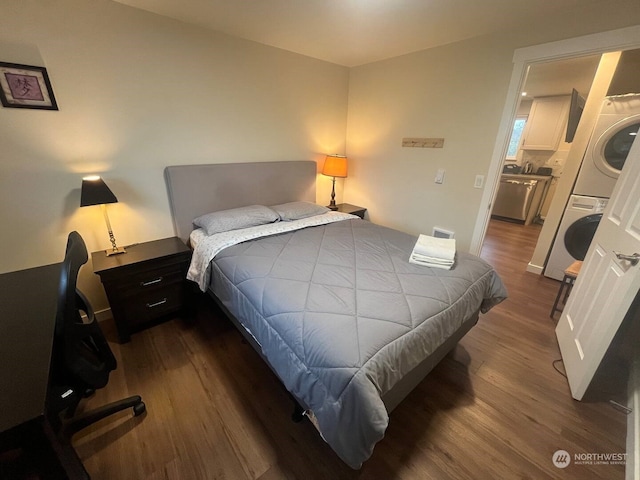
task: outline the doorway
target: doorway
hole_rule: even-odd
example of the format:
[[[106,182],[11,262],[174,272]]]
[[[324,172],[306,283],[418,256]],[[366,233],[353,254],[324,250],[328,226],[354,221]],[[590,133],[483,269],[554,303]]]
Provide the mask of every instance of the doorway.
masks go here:
[[[572,92],[576,91],[578,98],[587,99],[601,56],[597,54],[534,64],[528,68],[527,77],[519,97],[515,120],[510,135],[509,146],[502,164],[499,187],[492,209],[488,232],[485,241],[504,234],[503,243],[509,239],[525,240],[528,247],[533,243],[534,248],[527,248],[530,260],[541,232],[541,227],[553,202],[558,182],[562,175],[572,139],[567,137],[567,131],[570,107],[576,97],[572,97]],[[551,145],[532,145],[531,137],[538,143],[545,135]],[[518,225],[507,225],[503,222],[511,222]]]
[[[505,221],[503,203],[513,210],[518,201],[511,195],[516,189],[534,191],[535,184],[543,183],[545,187],[538,186],[531,202],[531,213],[526,221],[522,222],[529,231],[540,238],[526,270],[533,273],[541,273],[557,280],[562,280],[565,269],[575,261],[584,259],[571,252],[562,240],[573,222],[587,220],[596,226],[615,182],[615,178],[601,174],[598,160],[613,153],[597,150],[602,132],[620,132],[625,141],[618,140],[618,134],[612,137],[625,148],[616,145],[616,161],[623,165],[629,148],[630,130],[637,129],[640,82],[636,72],[640,64],[640,49],[629,50],[536,64],[530,67],[524,87],[527,95],[521,95],[516,120],[526,118],[527,122],[517,153],[506,158],[497,195],[494,204],[490,226],[496,219]],[[531,221],[543,223],[549,211],[555,211],[557,221],[540,229],[531,228]],[[593,235],[578,238],[586,251]],[[582,104],[585,121],[575,122],[576,114]],[[557,184],[565,188],[565,195],[555,196]],[[572,95],[554,95],[570,88],[574,91]],[[584,94],[588,99],[588,105],[578,101]],[[573,123],[567,110],[574,113]],[[531,175],[542,172],[551,176]],[[584,234],[592,232],[596,229],[586,229]],[[524,99],[533,95],[533,101]],[[600,114],[604,104],[605,114]],[[569,131],[576,133],[570,138]],[[597,175],[593,166],[598,167]],[[578,139],[574,144],[573,137]]]
[[[622,29],[541,45],[516,50],[514,57],[514,67],[500,126],[494,147],[491,164],[487,174],[487,184],[481,202],[469,252],[480,255],[486,232],[490,222],[492,206],[497,193],[507,150],[508,142],[526,79],[529,67],[559,60],[565,60],[590,55],[599,55],[606,52],[627,50],[640,47],[640,25]],[[555,201],[566,204],[571,190],[571,186],[561,191],[556,191],[553,197]],[[551,221],[559,224],[562,208],[557,207],[551,210]],[[551,247],[552,237],[544,240],[549,243],[547,250]],[[579,165],[573,168],[572,175],[576,175]],[[568,174],[568,170],[564,169],[563,175]]]

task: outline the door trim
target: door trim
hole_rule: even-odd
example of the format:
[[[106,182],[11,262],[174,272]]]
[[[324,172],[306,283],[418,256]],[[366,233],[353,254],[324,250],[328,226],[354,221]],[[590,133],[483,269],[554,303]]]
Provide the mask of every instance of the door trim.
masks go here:
[[[486,176],[487,180],[480,204],[474,228],[469,252],[476,255],[480,254],[490,218],[491,208],[498,189],[501,171],[507,150],[512,125],[515,120],[517,107],[520,99],[519,93],[522,89],[526,80],[527,71],[530,64],[575,57],[579,56],[640,48],[640,25],[594,34],[523,48],[515,50],[513,58],[514,65],[503,112],[494,146],[491,162]]]

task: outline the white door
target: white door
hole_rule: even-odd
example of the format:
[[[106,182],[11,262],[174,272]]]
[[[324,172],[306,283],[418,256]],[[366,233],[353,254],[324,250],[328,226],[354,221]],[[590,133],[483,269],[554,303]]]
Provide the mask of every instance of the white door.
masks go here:
[[[582,399],[592,379],[640,286],[640,227],[640,141],[636,140],[630,151],[626,162],[590,247],[575,285],[556,328],[556,333],[573,397],[578,400]]]

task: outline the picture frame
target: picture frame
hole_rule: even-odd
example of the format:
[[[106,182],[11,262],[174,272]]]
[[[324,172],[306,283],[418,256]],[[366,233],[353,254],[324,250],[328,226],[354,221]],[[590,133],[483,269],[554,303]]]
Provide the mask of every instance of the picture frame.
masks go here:
[[[0,62],[0,101],[4,107],[15,108],[40,109],[49,110],[59,110],[54,96],[53,91],[46,69],[43,67],[24,65],[4,62]]]

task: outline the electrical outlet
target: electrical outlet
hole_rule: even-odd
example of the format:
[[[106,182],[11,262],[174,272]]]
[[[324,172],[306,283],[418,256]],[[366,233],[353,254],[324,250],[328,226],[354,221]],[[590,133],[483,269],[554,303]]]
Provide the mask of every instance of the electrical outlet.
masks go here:
[[[437,173],[436,174],[435,180],[434,180],[436,184],[443,184],[444,182],[445,169],[438,169]]]
[[[474,188],[480,189],[483,187],[484,181],[484,175],[476,175],[474,184]]]

